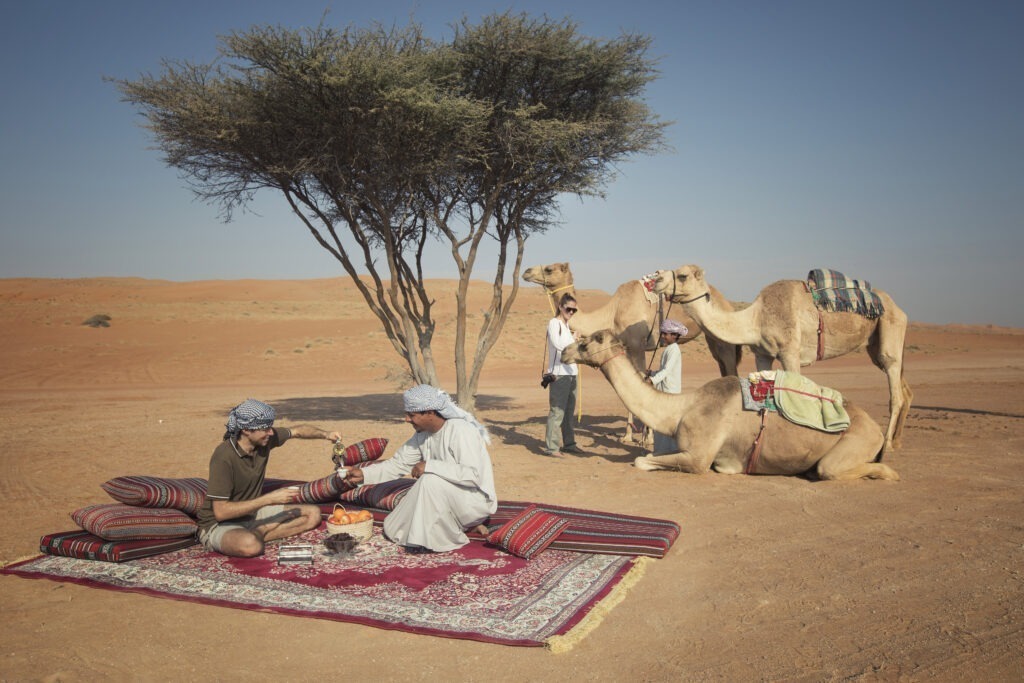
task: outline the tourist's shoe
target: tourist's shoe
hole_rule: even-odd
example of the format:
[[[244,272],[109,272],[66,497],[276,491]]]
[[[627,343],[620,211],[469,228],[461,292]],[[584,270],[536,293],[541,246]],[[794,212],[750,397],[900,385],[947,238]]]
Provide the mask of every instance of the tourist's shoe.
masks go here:
[[[584,451],[579,448],[579,447],[575,445],[570,445],[572,446],[567,446],[562,448],[562,452],[578,455],[584,454]]]
[[[542,450],[541,454],[548,457],[557,458],[563,458],[566,456],[562,452],[558,451],[554,451]]]

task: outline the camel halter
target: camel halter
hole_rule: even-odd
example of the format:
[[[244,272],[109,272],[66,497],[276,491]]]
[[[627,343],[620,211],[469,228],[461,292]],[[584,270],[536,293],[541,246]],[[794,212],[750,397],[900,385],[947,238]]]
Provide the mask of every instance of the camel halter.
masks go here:
[[[607,363],[617,358],[625,355],[625,350],[624,348],[604,361],[600,363],[599,368],[603,368]]]
[[[683,305],[697,301],[705,297],[709,303],[710,301],[710,291],[708,290],[694,298],[683,301],[675,301],[676,291],[676,278],[673,272],[672,279],[672,293],[669,298],[670,302],[677,303]]]
[[[555,305],[555,295],[559,292],[570,289],[574,289],[574,283],[570,278],[570,282],[563,286],[552,289],[549,290],[546,283],[546,273],[542,280],[542,285],[547,295],[547,299],[553,318],[557,313],[557,308]]]
[[[676,302],[683,305],[697,301],[704,298],[710,303],[710,292],[706,290],[706,292],[694,298],[683,301]]]

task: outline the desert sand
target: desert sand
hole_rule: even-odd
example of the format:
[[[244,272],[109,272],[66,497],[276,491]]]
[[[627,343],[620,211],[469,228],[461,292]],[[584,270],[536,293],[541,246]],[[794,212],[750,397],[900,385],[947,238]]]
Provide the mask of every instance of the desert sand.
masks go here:
[[[645,576],[595,630],[566,654],[401,633],[350,624],[215,607],[12,576],[0,576],[0,679],[62,681],[197,680],[686,681],[935,681],[1024,680],[1024,330],[914,324],[909,333],[905,374],[915,394],[901,448],[886,459],[902,481],[817,482],[806,478],[645,473],[629,466],[642,449],[619,441],[625,411],[600,373],[583,368],[582,455],[555,461],[540,455],[548,397],[538,384],[548,308],[538,287],[524,286],[481,380],[477,414],[491,427],[498,492],[506,500],[531,500],[673,519],[683,534],[665,558],[649,563]],[[343,279],[296,281],[169,282],[138,279],[0,280],[3,356],[0,366],[0,422],[7,440],[2,451],[0,562],[34,556],[41,535],[74,527],[68,514],[79,506],[110,501],[99,485],[117,475],[204,476],[229,408],[249,396],[273,403],[282,425],[310,422],[341,431],[348,442],[381,435],[398,445],[411,431],[400,419],[402,364],[351,286]],[[882,423],[887,418],[886,378],[861,354],[813,365],[805,374],[850,396]],[[327,442],[299,441],[276,454],[267,476],[312,479],[331,470]],[[435,348],[444,373],[451,367],[453,282],[436,287],[441,320]],[[718,374],[700,339],[684,347],[684,392]],[[582,290],[579,301],[584,308],[603,304],[608,294]],[[95,313],[112,317],[108,329],[81,325]]]

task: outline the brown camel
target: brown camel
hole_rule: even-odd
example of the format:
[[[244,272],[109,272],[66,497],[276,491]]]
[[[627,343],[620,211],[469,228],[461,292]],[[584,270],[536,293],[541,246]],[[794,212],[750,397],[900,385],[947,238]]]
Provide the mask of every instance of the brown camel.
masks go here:
[[[610,300],[603,306],[594,310],[581,309],[570,321],[570,328],[582,334],[589,334],[602,329],[610,329],[625,343],[630,359],[639,371],[646,368],[645,352],[657,350],[661,315],[657,298],[650,297],[640,280],[631,280],[620,285]],[[547,265],[530,267],[522,275],[524,281],[542,285],[551,300],[553,312],[558,299],[567,291],[576,297],[573,276],[568,263],[556,263]],[[722,375],[737,375],[741,347],[724,343],[704,332],[710,353],[717,362]],[[698,323],[682,310],[671,311],[666,316],[680,321],[688,328],[688,334],[679,340],[678,344],[685,344],[700,336],[702,330]],[[711,294],[724,310],[733,310],[733,305],[715,289]]]
[[[673,271],[659,271],[656,289],[684,307],[707,331],[728,342],[750,346],[755,353],[757,370],[768,370],[777,359],[785,371],[799,373],[801,366],[809,365],[816,360],[834,358],[866,347],[868,354],[875,365],[887,374],[889,389],[889,419],[883,452],[899,447],[903,428],[913,395],[903,376],[903,361],[907,317],[886,292],[875,290],[885,309],[880,317],[871,319],[854,312],[819,311],[802,281],[785,279],[766,286],[748,308],[738,311],[730,311],[718,306],[699,266],[687,265]],[[819,324],[822,330],[821,354],[818,339]]]
[[[581,309],[570,321],[570,328],[584,335],[608,327],[624,341],[631,361],[639,372],[646,368],[646,352],[657,350],[660,335],[658,330],[662,317],[660,301],[656,295],[650,294],[639,280],[631,280],[619,286],[609,302],[594,310]],[[559,299],[567,292],[576,297],[573,275],[568,262],[526,268],[522,276],[525,281],[544,286],[552,312],[556,311]],[[714,340],[708,336],[708,345],[723,374],[737,374],[739,346],[720,350]],[[684,344],[700,336],[702,329],[681,310],[675,316],[688,328],[688,334],[677,343]],[[621,440],[627,443],[636,440],[632,414],[626,417],[626,430]],[[652,435],[647,432],[640,443],[650,442]]]
[[[668,469],[700,474],[713,470],[726,475],[744,472],[784,475],[801,474],[814,468],[819,478],[825,480],[869,478],[899,480],[898,474],[888,466],[874,461],[884,443],[882,431],[866,412],[844,400],[844,406],[850,419],[850,427],[842,433],[830,433],[794,424],[777,414],[768,414],[761,440],[761,448],[756,457],[752,456],[754,443],[762,427],[760,413],[743,409],[739,377],[731,376],[714,379],[690,394],[669,394],[658,391],[643,380],[626,359],[622,343],[607,329],[583,338],[563,351],[562,361],[580,363],[596,367],[603,373],[626,406],[655,430],[675,437],[680,452],[657,456],[649,455],[636,458],[633,466],[648,471]]]

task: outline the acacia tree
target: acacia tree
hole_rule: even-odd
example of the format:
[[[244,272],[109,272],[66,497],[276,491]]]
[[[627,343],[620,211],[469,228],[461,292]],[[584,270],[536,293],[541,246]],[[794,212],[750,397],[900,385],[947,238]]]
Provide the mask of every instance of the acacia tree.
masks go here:
[[[601,195],[618,161],[662,148],[664,127],[640,99],[655,73],[645,36],[627,35],[606,42],[581,37],[574,23],[503,13],[456,25],[451,42],[430,41],[417,23],[401,29],[357,29],[256,27],[221,38],[220,59],[210,64],[166,61],[160,74],[116,82],[125,100],[139,107],[169,166],[179,169],[199,198],[219,205],[226,220],[263,188],[279,191],[315,240],[341,263],[417,382],[439,384],[431,343],[436,324],[423,267],[428,240],[446,242],[457,270],[455,363],[458,402],[472,410],[481,370],[516,297],[527,238],[552,226],[560,194]],[[497,244],[491,298],[478,330],[471,368],[466,357],[468,289],[485,236]]]

